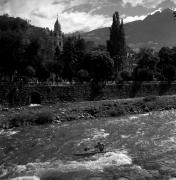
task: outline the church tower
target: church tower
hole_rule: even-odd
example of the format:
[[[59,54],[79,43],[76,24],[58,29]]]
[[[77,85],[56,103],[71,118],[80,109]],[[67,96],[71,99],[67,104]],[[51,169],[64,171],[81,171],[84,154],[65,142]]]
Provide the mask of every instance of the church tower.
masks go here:
[[[54,32],[55,44],[55,48],[57,48],[58,47],[60,51],[60,53],[63,49],[63,34],[61,30],[61,26],[58,20],[58,16],[57,15],[57,19],[54,26]]]

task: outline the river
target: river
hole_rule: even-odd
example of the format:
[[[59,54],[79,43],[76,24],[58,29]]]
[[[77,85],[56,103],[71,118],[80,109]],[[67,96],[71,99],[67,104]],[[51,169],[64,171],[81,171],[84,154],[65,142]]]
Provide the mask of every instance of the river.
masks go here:
[[[79,180],[83,179],[92,180],[118,179],[122,180],[135,179],[161,179],[166,180],[176,177],[176,110],[156,112],[131,116],[127,116],[118,118],[107,118],[86,120],[69,122],[58,124],[53,124],[42,126],[36,126],[11,129],[12,130],[0,130],[0,179],[8,179],[20,176],[38,176],[43,180],[51,176],[56,179],[75,180]],[[102,142],[105,146],[105,152],[96,154],[89,156],[77,156],[84,152],[85,147],[93,148],[97,142]]]

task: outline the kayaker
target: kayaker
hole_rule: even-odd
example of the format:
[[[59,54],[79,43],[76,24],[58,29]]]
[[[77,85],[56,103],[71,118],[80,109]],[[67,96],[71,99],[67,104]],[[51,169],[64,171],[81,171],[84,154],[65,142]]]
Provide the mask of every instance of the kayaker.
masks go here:
[[[86,147],[85,146],[84,151],[89,151],[90,149],[90,147]]]
[[[105,151],[104,150],[104,144],[99,142],[93,147],[96,148],[101,152]]]

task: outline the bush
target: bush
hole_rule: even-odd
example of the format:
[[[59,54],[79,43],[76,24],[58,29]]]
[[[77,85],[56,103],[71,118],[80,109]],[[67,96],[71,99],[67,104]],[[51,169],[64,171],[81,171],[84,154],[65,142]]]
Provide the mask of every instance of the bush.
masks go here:
[[[95,51],[86,55],[82,63],[82,69],[84,69],[88,71],[91,78],[97,81],[104,81],[109,80],[111,79],[113,74],[114,64],[113,59],[110,58],[109,54],[106,53],[108,52],[103,52]]]
[[[41,124],[39,125],[43,124],[50,123],[54,121],[54,117],[53,117],[52,113],[48,112],[38,112],[40,113],[36,113],[34,118],[35,120],[34,119],[36,125],[37,124]]]
[[[11,117],[10,122],[10,126],[13,127],[17,127],[27,125],[31,124],[30,125],[34,123],[33,116],[29,113],[20,113],[22,114],[17,114],[13,117]]]
[[[175,74],[176,74],[175,69],[176,68],[171,65],[167,65],[169,66],[165,66],[163,70],[163,73],[164,77],[165,77],[169,80],[174,80]]]
[[[82,69],[78,71],[77,75],[80,82],[87,81],[89,80],[89,74],[87,70]]]
[[[130,73],[127,71],[122,71],[120,74],[121,79],[124,81],[130,81],[131,79]]]
[[[151,70],[143,68],[137,68],[134,70],[133,77],[135,81],[152,81],[153,79],[153,74]]]
[[[32,125],[36,124],[40,125],[53,122],[54,120],[54,119],[53,115],[49,112],[41,112],[33,114],[32,115],[29,111],[28,113],[24,112],[20,114],[16,114],[15,116],[11,117],[10,122],[10,127],[17,127],[27,125]]]
[[[153,95],[149,96],[148,96],[143,99],[144,102],[156,101],[157,99],[157,97]]]

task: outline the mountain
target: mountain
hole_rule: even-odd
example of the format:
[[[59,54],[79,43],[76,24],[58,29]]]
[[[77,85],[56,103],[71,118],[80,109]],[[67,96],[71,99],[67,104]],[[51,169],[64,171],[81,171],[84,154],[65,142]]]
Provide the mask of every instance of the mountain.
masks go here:
[[[176,18],[174,19],[173,15],[173,11],[170,9],[166,9],[160,12],[160,11],[148,16],[143,20],[131,22],[124,25],[126,36],[126,40],[128,45],[133,48],[150,47],[158,49],[164,46],[176,46]],[[97,29],[90,32],[84,33],[83,36],[86,40],[93,41],[97,44],[106,45],[106,42],[109,38],[109,28],[100,28],[102,29]]]

